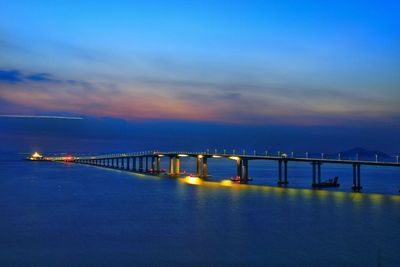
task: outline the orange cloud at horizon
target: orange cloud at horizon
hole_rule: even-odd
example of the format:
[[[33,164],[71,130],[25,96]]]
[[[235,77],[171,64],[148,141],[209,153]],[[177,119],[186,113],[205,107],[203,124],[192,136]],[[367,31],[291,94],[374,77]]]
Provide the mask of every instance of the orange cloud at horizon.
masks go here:
[[[357,120],[380,119],[385,119],[389,113],[384,110],[374,110],[368,113],[355,106],[352,110],[346,109],[342,103],[338,103],[336,109],[331,105],[315,105],[306,105],[296,99],[290,101],[272,93],[264,96],[250,93],[244,96],[234,97],[213,95],[211,91],[194,93],[188,97],[181,97],[185,92],[163,88],[150,88],[139,85],[131,86],[126,86],[122,89],[99,85],[94,88],[73,87],[65,84],[46,83],[34,83],[28,84],[23,83],[10,85],[0,84],[1,93],[0,98],[14,105],[30,109],[40,112],[53,112],[80,114],[97,117],[113,117],[131,120],[156,119],[167,119],[247,124],[272,124],[315,125],[350,124]],[[3,109],[3,113],[8,111]]]

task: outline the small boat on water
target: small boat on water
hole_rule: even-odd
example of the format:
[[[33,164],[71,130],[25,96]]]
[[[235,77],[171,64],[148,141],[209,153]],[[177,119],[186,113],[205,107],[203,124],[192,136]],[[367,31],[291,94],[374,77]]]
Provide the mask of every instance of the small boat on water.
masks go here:
[[[230,180],[236,182],[240,182],[241,181],[239,176],[235,176],[237,177],[230,177]],[[253,179],[252,178],[248,178],[247,181],[252,181]]]
[[[340,177],[336,176],[332,179],[329,179],[318,184],[319,183],[312,184],[313,187],[322,188],[331,188],[338,187],[341,185],[338,182],[339,178]]]

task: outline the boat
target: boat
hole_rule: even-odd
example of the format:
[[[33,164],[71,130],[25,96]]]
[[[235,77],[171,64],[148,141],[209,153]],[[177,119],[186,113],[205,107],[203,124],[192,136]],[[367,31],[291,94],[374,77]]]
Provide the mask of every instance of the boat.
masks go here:
[[[236,182],[240,182],[241,180],[239,176],[235,176],[237,177],[230,177],[230,180]],[[247,181],[251,181],[254,179],[250,178],[247,178]],[[243,179],[242,181],[244,181]]]
[[[332,179],[329,179],[318,184],[319,183],[315,183],[311,185],[314,187],[321,188],[331,188],[338,187],[341,185],[338,182],[339,178],[340,177],[336,176]]]

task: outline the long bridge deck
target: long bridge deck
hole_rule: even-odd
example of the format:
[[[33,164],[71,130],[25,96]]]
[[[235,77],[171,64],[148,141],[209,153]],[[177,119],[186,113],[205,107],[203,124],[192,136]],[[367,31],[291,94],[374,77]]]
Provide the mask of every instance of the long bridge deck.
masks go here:
[[[291,157],[284,154],[277,156],[240,154],[236,154],[200,152],[169,152],[149,151],[147,152],[142,152],[118,154],[112,154],[92,156],[80,156],[68,158],[71,162],[121,169],[136,172],[146,172],[154,174],[161,174],[161,158],[169,158],[169,175],[180,175],[180,158],[185,157],[196,158],[196,176],[204,178],[208,177],[208,158],[226,158],[236,161],[236,176],[235,181],[242,183],[247,183],[251,180],[248,175],[248,162],[252,160],[265,160],[276,161],[278,164],[278,185],[288,185],[288,162],[303,162],[312,164],[312,187],[320,187],[324,184],[321,180],[321,164],[340,164],[351,165],[353,170],[353,181],[352,190],[358,192],[362,189],[361,182],[361,165],[385,167],[400,167],[398,155],[395,162],[388,162],[357,160],[320,158],[300,157]],[[58,161],[65,161],[66,157],[55,157],[46,159]]]

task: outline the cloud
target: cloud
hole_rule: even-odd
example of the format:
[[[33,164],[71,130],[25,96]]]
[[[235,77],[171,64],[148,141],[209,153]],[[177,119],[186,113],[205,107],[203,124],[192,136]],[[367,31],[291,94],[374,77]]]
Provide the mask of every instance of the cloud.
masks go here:
[[[90,82],[80,80],[66,79],[60,79],[49,73],[27,73],[20,70],[14,70],[0,69],[0,83],[23,83],[27,85],[31,83],[44,83],[63,84],[67,84],[73,86],[77,86],[88,89],[92,89],[93,87]]]
[[[349,92],[336,92],[326,89],[304,88],[287,85],[274,86],[264,83],[244,80],[216,81],[206,77],[202,80],[196,79],[179,80],[169,79],[139,79],[128,82],[108,83],[71,79],[63,79],[47,72],[27,73],[17,70],[2,71],[7,74],[7,82],[0,83],[0,101],[8,103],[2,110],[2,114],[31,114],[40,115],[54,112],[82,114],[98,117],[104,117],[123,118],[133,120],[170,119],[240,124],[311,125],[349,125],[357,123],[392,122],[399,116],[400,112],[397,105],[384,98],[374,97],[366,94],[362,95]]]
[[[0,82],[14,83],[21,82],[23,81],[23,77],[21,72],[17,70],[0,70]]]
[[[55,81],[52,76],[51,74],[45,73],[35,73],[37,74],[32,74],[25,77],[27,80],[39,82],[46,82]]]

